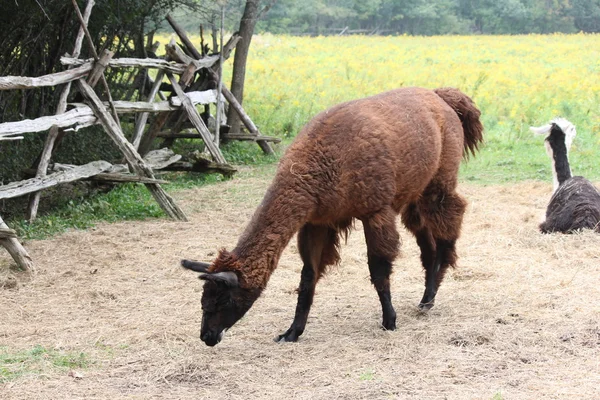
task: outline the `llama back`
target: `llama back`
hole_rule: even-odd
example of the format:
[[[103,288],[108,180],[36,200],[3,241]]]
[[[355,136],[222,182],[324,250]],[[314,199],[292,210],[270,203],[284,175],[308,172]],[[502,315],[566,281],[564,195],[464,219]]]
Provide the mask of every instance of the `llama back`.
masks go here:
[[[475,105],[471,98],[466,95],[456,88],[447,87],[435,89],[434,92],[440,97],[456,112],[462,124],[464,133],[464,156],[467,158],[470,152],[473,156],[483,141],[483,126],[480,120],[481,111]]]
[[[593,184],[583,177],[575,176],[567,181],[559,187],[550,200],[546,213],[546,221],[540,224],[539,228],[542,233],[560,232],[565,233],[570,233],[582,229],[590,229],[600,233],[600,193]]]

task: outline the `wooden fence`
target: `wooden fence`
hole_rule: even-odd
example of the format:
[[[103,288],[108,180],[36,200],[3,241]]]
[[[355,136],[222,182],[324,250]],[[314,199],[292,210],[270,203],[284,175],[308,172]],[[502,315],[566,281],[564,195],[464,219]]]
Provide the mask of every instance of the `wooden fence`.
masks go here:
[[[215,170],[230,174],[236,170],[226,162],[219,148],[219,140],[254,140],[265,153],[274,154],[269,142],[278,142],[277,138],[263,136],[231,92],[221,83],[221,92],[206,89],[206,78],[220,80],[221,62],[229,56],[240,38],[234,35],[221,50],[220,55],[202,56],[195,48],[185,33],[169,15],[167,19],[184,44],[186,53],[173,41],[166,46],[167,59],[112,58],[113,54],[107,50],[99,56],[88,39],[94,59],[84,60],[78,58],[83,40],[87,36],[87,24],[95,1],[90,0],[82,16],[76,2],[72,0],[81,25],[72,55],[60,58],[65,71],[38,77],[22,77],[16,76],[0,77],[0,90],[25,90],[48,86],[64,85],[55,115],[45,116],[30,120],[0,123],[0,141],[22,139],[25,135],[49,130],[37,169],[31,172],[36,177],[0,186],[0,199],[12,198],[30,194],[28,216],[31,221],[36,217],[40,191],[59,184],[84,179],[92,179],[119,182],[138,182],[144,184],[167,215],[172,218],[185,221],[186,215],[160,185],[165,182],[155,178],[154,171],[160,169],[198,171]],[[91,125],[101,125],[117,146],[128,165],[115,166],[101,160],[78,166],[63,166],[49,164],[55,147],[65,134]],[[158,71],[146,101],[113,101],[104,74],[105,68],[132,68]],[[211,132],[195,106],[220,102],[223,97],[238,114],[249,133],[223,133],[219,138],[219,125]],[[153,140],[160,137],[172,140],[179,138],[197,138],[203,141],[212,160],[198,160],[194,163],[180,161],[181,157],[169,151],[147,153]],[[12,230],[0,219],[0,245],[6,248],[22,269],[33,270],[33,262]],[[127,140],[121,128],[119,117],[122,113],[139,113],[131,141]],[[67,104],[67,99],[74,81],[86,103]],[[101,82],[107,94],[107,101],[102,101],[93,88]],[[182,133],[186,121],[190,121],[194,131]],[[148,113],[159,113],[153,122],[148,124]],[[176,121],[168,130],[164,130],[168,120]],[[170,94],[169,99],[161,92],[166,87]],[[165,77],[169,84],[162,82]]]

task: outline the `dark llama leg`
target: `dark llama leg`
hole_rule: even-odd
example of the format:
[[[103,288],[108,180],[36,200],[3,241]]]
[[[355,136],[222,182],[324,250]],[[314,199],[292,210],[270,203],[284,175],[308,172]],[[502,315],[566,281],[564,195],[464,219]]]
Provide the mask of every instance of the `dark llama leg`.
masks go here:
[[[432,235],[430,230],[426,229],[422,229],[415,234],[418,246],[421,250],[421,259],[423,267],[425,270],[425,291],[419,306],[420,309],[424,310],[428,310],[433,307],[437,290],[437,278],[441,265],[441,257],[439,252],[437,252],[437,247],[436,242]]]
[[[304,263],[301,274],[301,279],[298,291],[298,300],[294,319],[289,329],[284,333],[276,337],[274,341],[281,342],[295,342],[304,331],[311,306],[313,301],[316,284],[324,272],[327,266],[337,262],[339,258],[337,250],[338,238],[336,230],[328,227],[305,224],[298,233],[298,247],[302,261]]]
[[[467,204],[457,193],[443,193],[436,195],[426,191],[427,196],[423,196],[418,205],[413,204],[406,208],[402,216],[403,221],[407,228],[412,231],[421,250],[421,261],[426,273],[425,280],[425,292],[418,307],[423,310],[429,310],[434,306],[436,294],[448,267],[455,266],[457,259],[455,244],[459,236],[462,219]]]
[[[391,301],[390,282],[389,278],[392,271],[392,263],[397,256],[400,243],[400,239],[395,224],[396,213],[390,208],[363,220],[365,236],[367,245],[368,264],[371,277],[371,281],[377,292],[382,308],[383,317],[382,322],[383,328],[387,330],[396,330],[396,314]]]

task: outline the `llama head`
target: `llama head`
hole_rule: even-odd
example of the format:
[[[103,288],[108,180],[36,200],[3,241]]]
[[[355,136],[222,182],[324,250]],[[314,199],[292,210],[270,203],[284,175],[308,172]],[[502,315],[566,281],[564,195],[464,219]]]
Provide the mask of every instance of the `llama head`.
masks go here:
[[[554,118],[548,124],[538,127],[530,127],[530,130],[536,135],[546,135],[545,141],[546,151],[549,156],[553,158],[554,148],[553,144],[557,144],[561,142],[564,142],[568,154],[573,141],[576,135],[576,127],[570,122],[563,118]]]
[[[214,346],[221,341],[225,332],[243,317],[260,295],[260,289],[249,289],[240,287],[238,276],[235,271],[225,271],[213,272],[214,265],[205,263],[186,260],[182,260],[181,265],[186,268],[201,273],[199,278],[205,280],[201,302],[203,311],[200,338],[209,346]]]
[[[563,118],[555,118],[548,124],[538,127],[529,127],[536,135],[546,135],[545,144],[546,151],[552,162],[553,186],[555,192],[563,181],[573,176],[568,163],[568,154],[574,138],[576,135],[576,130],[574,124]]]

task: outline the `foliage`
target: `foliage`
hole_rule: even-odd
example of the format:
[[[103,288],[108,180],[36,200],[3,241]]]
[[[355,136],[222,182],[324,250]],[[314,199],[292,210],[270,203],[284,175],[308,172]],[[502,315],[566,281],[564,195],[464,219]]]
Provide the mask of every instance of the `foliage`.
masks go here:
[[[274,33],[289,33],[334,34],[341,32],[345,27],[351,31],[425,35],[468,33],[514,34],[525,33],[572,32],[576,29],[586,32],[597,32],[600,26],[598,0],[450,0],[377,0],[368,2],[355,0],[281,0],[276,3],[260,25],[262,30]]]
[[[593,32],[600,33],[600,0],[571,0],[572,7],[571,14],[574,18],[575,27],[580,30],[587,32]]]
[[[30,349],[16,352],[9,351],[8,347],[0,347],[0,384],[7,382],[25,375],[37,375],[46,373],[50,370],[68,370],[76,368],[81,369],[89,368],[90,362],[88,357],[85,353],[69,352],[51,348],[47,348],[40,345],[37,345]]]

